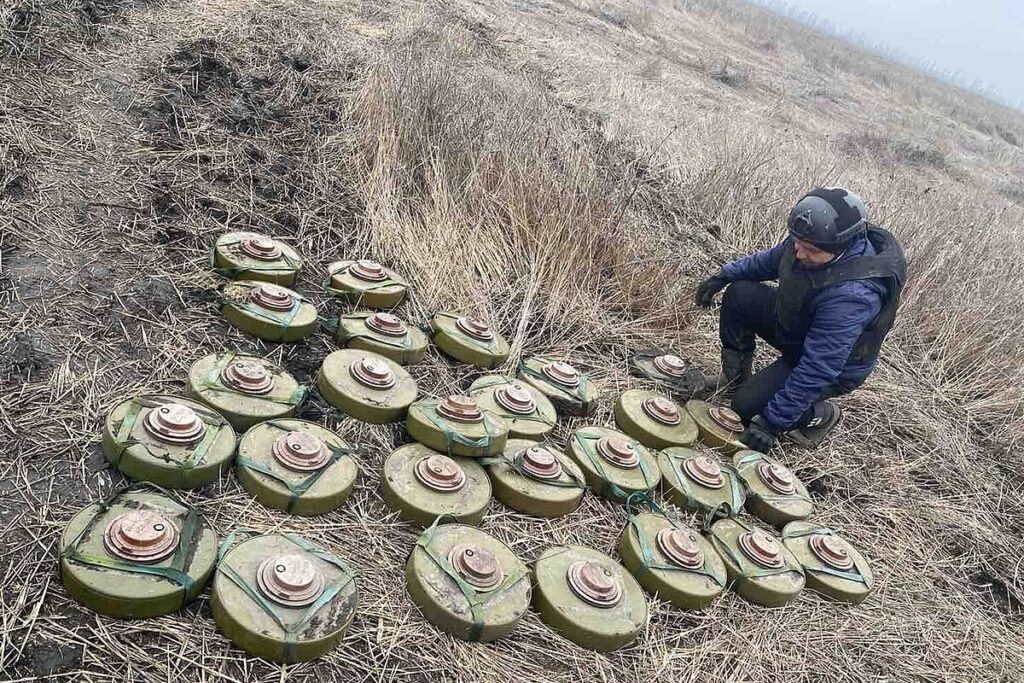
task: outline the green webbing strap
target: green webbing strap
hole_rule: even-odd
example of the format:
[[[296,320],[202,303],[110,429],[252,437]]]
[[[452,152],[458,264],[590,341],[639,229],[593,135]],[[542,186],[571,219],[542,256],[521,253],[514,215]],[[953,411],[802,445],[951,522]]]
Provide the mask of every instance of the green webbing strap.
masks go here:
[[[682,471],[682,464],[688,459],[676,454],[670,453],[666,450],[661,452],[670,462],[673,476],[687,500],[687,504],[706,512],[705,529],[716,519],[736,516],[742,510],[744,498],[744,492],[740,482],[740,475],[731,465],[723,464],[719,466],[725,475],[730,492],[730,500],[710,507],[700,502],[697,498],[689,479]]]
[[[568,468],[562,467],[560,478],[552,480],[537,478],[525,471],[522,464],[522,453],[517,453],[512,459],[503,454],[491,457],[481,458],[475,460],[481,465],[486,467],[491,465],[504,464],[527,480],[554,487],[589,489],[584,479],[578,478],[574,472]]]
[[[751,494],[766,502],[801,502],[814,503],[811,499],[796,492],[792,494],[772,494],[762,495],[751,491]],[[736,464],[737,469],[757,462],[761,460],[768,462],[773,462],[763,454],[755,451],[741,458]]]
[[[197,388],[202,392],[208,392],[226,394],[233,396],[241,396],[247,399],[256,399],[282,405],[297,407],[302,404],[308,391],[307,387],[299,384],[289,397],[285,399],[278,399],[256,394],[245,394],[224,385],[221,378],[221,374],[226,366],[238,355],[234,352],[226,352],[219,356],[204,380]]]
[[[535,410],[535,415],[522,415],[505,410],[496,400],[495,402],[500,411],[491,411],[504,420],[511,421],[536,422],[553,428],[557,424],[557,420],[548,420],[541,416],[539,410]],[[511,385],[516,382],[503,377],[499,377],[479,384],[468,393],[474,397],[493,387],[498,387]]]
[[[182,588],[182,608],[188,601],[190,592],[196,585],[196,580],[187,573],[186,568],[193,558],[195,550],[194,538],[199,525],[200,515],[195,508],[185,503],[178,497],[158,486],[146,483],[144,486],[137,484],[115,491],[98,503],[99,509],[88,523],[60,553],[61,558],[78,565],[108,569],[125,573],[154,576],[172,582]],[[180,528],[178,545],[167,566],[158,566],[132,563],[110,556],[85,555],[79,552],[79,545],[82,539],[93,530],[102,514],[108,511],[114,502],[126,493],[146,487],[153,488],[172,498],[187,510]]]
[[[578,400],[582,405],[585,411],[588,403],[585,399],[587,386],[589,381],[588,375],[584,373],[579,374],[580,379],[579,384],[574,388],[570,388],[559,384],[543,373],[543,371],[537,371],[527,366],[526,362],[522,361],[518,364],[517,372],[541,380],[572,399]],[[554,361],[554,359],[541,356],[535,356],[532,360],[546,364]]]
[[[136,398],[131,400],[126,414],[113,438],[118,448],[111,461],[114,466],[119,467],[124,454],[130,448],[136,445],[142,446],[149,455],[155,459],[174,464],[179,474],[179,479],[182,486],[186,485],[186,473],[200,463],[219,436],[221,428],[228,424],[226,420],[214,412],[193,407],[194,412],[206,426],[203,437],[193,449],[182,447],[188,455],[184,458],[175,457],[171,451],[159,448],[154,444],[133,439],[131,435],[143,408],[154,409],[164,405],[164,403],[144,398]]]
[[[397,276],[394,272],[389,269],[384,269],[387,274],[387,278],[379,282],[374,282],[364,281],[353,274],[355,279],[360,281],[360,289],[356,290],[346,290],[334,287],[331,283],[334,276],[347,271],[356,262],[352,262],[348,267],[333,272],[329,272],[327,277],[323,283],[323,290],[335,296],[339,296],[347,298],[358,295],[360,300],[363,293],[394,286],[408,288],[408,282]],[[362,282],[366,282],[364,287]]]
[[[506,575],[501,583],[494,589],[481,593],[463,579],[449,561],[447,555],[439,555],[431,545],[439,523],[445,516],[439,516],[420,536],[416,542],[416,546],[422,548],[429,559],[451,579],[452,579],[467,601],[473,620],[467,639],[472,642],[478,642],[483,633],[484,625],[482,610],[488,603],[507,591],[529,575],[528,571],[521,571],[518,575],[512,574]]]
[[[485,436],[475,439],[464,436],[453,429],[451,423],[437,413],[438,401],[421,401],[419,405],[425,418],[433,424],[445,437],[447,454],[452,457],[452,444],[457,443],[472,448],[478,448],[489,449],[492,444],[495,435],[491,432],[494,418],[489,412],[483,412],[483,421]]]
[[[221,247],[231,247],[241,243],[241,239],[217,241],[210,250],[208,258],[210,268],[219,274],[234,279],[237,275],[247,272],[269,272],[293,270],[297,273],[301,270],[301,263],[296,261],[282,247],[279,259],[285,262],[284,266],[271,262],[249,266],[216,267],[215,262],[216,250]]]
[[[805,564],[804,569],[811,572],[827,575],[860,583],[870,588],[871,584],[867,577],[862,574],[858,568],[854,565],[856,572],[844,571],[825,566],[809,566]],[[820,535],[839,536],[835,531],[826,527],[813,528],[789,532],[783,532],[782,538],[797,538],[815,535]]]
[[[602,437],[596,436],[584,436],[578,431],[573,434],[573,439],[592,464],[601,480],[601,495],[605,496],[609,494],[624,501],[628,499],[630,493],[624,490],[609,479],[601,462],[602,457],[592,445]],[[645,486],[645,491],[649,491],[658,482],[653,478],[642,455],[639,459],[639,468],[644,478]],[[632,440],[635,445],[640,446],[639,442]]]
[[[346,456],[351,456],[351,449],[343,444],[331,448],[331,455],[321,468],[313,472],[301,480],[294,484],[267,466],[239,455],[236,459],[237,466],[261,473],[279,482],[289,490],[290,494],[286,508],[287,512],[291,513],[300,497],[313,487],[335,462]],[[292,431],[274,419],[263,424],[284,432]]]
[[[489,340],[482,340],[476,339],[465,334],[456,325],[451,329],[447,329],[443,331],[450,337],[460,338],[471,345],[483,348],[489,353],[493,354],[497,354],[497,333]],[[427,319],[440,318],[444,318],[456,321],[462,316],[442,311],[438,311]],[[439,331],[430,323],[427,323],[429,332],[432,336]],[[492,364],[487,367],[494,367]]]
[[[285,634],[285,643],[283,658],[287,661],[293,657],[300,633],[316,615],[327,604],[354,579],[354,573],[348,565],[330,553],[291,533],[281,533],[282,536],[305,552],[339,568],[341,573],[337,580],[326,586],[317,600],[307,607],[298,620],[290,625],[286,625],[278,615],[275,605],[262,595],[260,591],[223,560],[224,556],[232,543],[236,532],[233,532],[225,541],[218,552],[219,560],[217,570],[223,574],[262,609],[278,626]]]
[[[802,571],[785,566],[775,569],[758,567],[747,560],[741,552],[737,552],[718,536],[712,528],[709,533],[711,542],[723,557],[727,557],[735,566],[739,568],[741,573],[751,578],[758,578],[789,573],[796,573],[802,575]],[[750,533],[755,530],[749,524],[738,518],[734,518],[734,522]]]
[[[675,528],[684,531],[691,531],[687,527],[668,515],[646,492],[636,492],[628,496],[625,502],[628,521],[630,526],[635,534],[639,545],[641,549],[642,561],[637,579],[649,570],[658,570],[684,572],[708,577],[723,589],[727,583],[727,577],[716,572],[705,555],[703,565],[699,568],[689,568],[670,563],[657,562],[650,541],[639,524],[637,510],[643,506],[667,521]]]

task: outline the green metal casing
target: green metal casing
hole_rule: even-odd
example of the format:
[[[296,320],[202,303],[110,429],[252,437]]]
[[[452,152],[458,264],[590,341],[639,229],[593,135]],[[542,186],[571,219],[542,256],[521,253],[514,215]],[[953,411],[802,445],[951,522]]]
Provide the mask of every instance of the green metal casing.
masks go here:
[[[439,452],[468,457],[483,457],[501,453],[505,447],[508,434],[507,426],[502,419],[486,411],[482,411],[482,419],[478,422],[459,422],[447,419],[437,411],[439,401],[431,399],[416,402],[409,407],[406,426],[409,434],[417,441]]]
[[[699,367],[689,363],[685,374],[679,377],[667,374],[660,370],[653,362],[656,357],[668,354],[679,356],[675,351],[658,349],[648,349],[639,352],[630,359],[630,371],[632,375],[655,382],[660,387],[676,396],[682,400],[688,400],[695,394],[705,389],[706,382],[703,373]]]
[[[625,434],[605,427],[589,426],[576,431],[570,440],[566,452],[579,466],[583,472],[590,488],[596,493],[610,500],[623,500],[630,494],[642,491],[649,492],[657,486],[661,479],[661,473],[655,456],[639,442]],[[631,468],[624,468],[614,465],[602,457],[596,450],[596,441],[603,437],[624,438],[630,441],[639,456],[639,464]]]
[[[663,450],[658,453],[658,462],[662,475],[662,490],[672,503],[693,512],[706,513],[713,511],[725,511],[725,506],[729,506],[726,516],[738,514],[743,508],[746,495],[743,481],[732,467],[723,463],[718,463],[722,470],[723,485],[719,488],[709,487],[694,479],[683,469],[683,463],[687,460],[701,455],[696,451],[688,448],[676,447]],[[717,461],[717,456],[708,455]]]
[[[401,337],[387,336],[367,326],[366,319],[374,313],[363,311],[340,316],[336,333],[337,341],[349,348],[365,350],[381,355],[403,366],[418,363],[424,358],[429,344],[427,336],[416,327],[408,326],[405,335]]]
[[[271,261],[258,259],[248,255],[241,250],[241,242],[247,238],[267,236],[249,232],[231,232],[220,236],[217,240],[211,255],[212,268],[230,278],[269,282],[288,287],[293,286],[302,268],[302,259],[298,252],[290,246],[278,240],[273,240],[281,251],[281,256]]]
[[[747,448],[739,439],[741,433],[727,430],[712,419],[709,413],[711,405],[703,401],[697,400],[691,400],[686,403],[686,410],[697,425],[700,439],[708,447],[716,449],[725,454],[731,454]]]
[[[416,476],[414,468],[421,459],[434,455],[434,451],[420,444],[409,444],[399,448],[388,456],[384,463],[381,479],[381,493],[386,504],[393,510],[397,511],[402,519],[424,527],[431,525],[438,516],[450,517],[457,522],[473,525],[479,525],[489,506],[492,491],[490,481],[482,466],[470,458],[454,457],[454,461],[461,467],[465,475],[465,483],[460,489],[448,492],[434,490],[423,484]]]
[[[325,289],[334,296],[343,298],[355,305],[375,309],[390,309],[398,305],[407,295],[408,283],[393,270],[385,268],[386,280],[375,282],[371,282],[355,276],[348,270],[357,262],[353,260],[344,260],[331,263],[328,267],[329,277]]]
[[[698,427],[684,407],[676,405],[680,420],[678,425],[667,425],[656,421],[645,412],[643,405],[645,401],[652,398],[666,398],[657,392],[638,389],[625,391],[615,404],[614,413],[616,424],[624,432],[635,438],[648,447],[659,450],[676,446],[687,446],[692,444],[698,439]]]
[[[357,349],[344,349],[333,352],[326,357],[317,377],[317,385],[321,395],[329,404],[358,420],[374,424],[384,424],[401,421],[418,394],[416,382],[408,372],[394,361],[374,353]],[[373,357],[386,363],[397,380],[391,388],[379,389],[367,386],[353,377],[350,369],[352,365],[366,357]]]
[[[546,396],[560,413],[579,417],[591,415],[596,408],[600,393],[586,374],[580,374],[579,386],[569,387],[553,381],[543,373],[543,367],[556,359],[540,356],[536,356],[522,361],[519,367],[517,378],[529,384]]]
[[[874,585],[874,580],[870,564],[859,551],[832,530],[816,524],[802,521],[793,521],[784,527],[782,535],[784,544],[794,555],[804,568],[807,587],[833,600],[855,604],[861,602],[871,591]],[[839,570],[829,566],[820,559],[810,547],[810,538],[816,534],[828,535],[841,541],[854,564],[853,569]]]
[[[814,506],[811,497],[804,484],[794,476],[794,492],[790,494],[780,494],[773,490],[762,480],[757,471],[757,464],[762,461],[784,466],[775,459],[755,451],[743,450],[736,453],[733,458],[734,466],[747,487],[746,507],[753,515],[770,524],[780,527],[790,522],[807,518],[812,514]]]
[[[262,340],[274,342],[294,342],[310,336],[315,332],[317,323],[317,311],[314,305],[306,301],[295,291],[290,292],[295,299],[293,307],[287,311],[277,311],[260,306],[250,299],[250,291],[263,283],[252,280],[239,280],[225,285],[222,290],[221,314],[231,325]]]
[[[480,408],[501,418],[507,426],[509,438],[542,439],[552,431],[557,421],[556,409],[543,394],[527,383],[499,375],[486,375],[475,380],[467,391],[469,395],[475,397]],[[529,392],[535,402],[535,409],[532,414],[522,415],[510,412],[499,404],[494,397],[495,391],[509,385],[520,386]]]
[[[461,362],[485,369],[494,369],[506,361],[510,351],[509,343],[495,331],[492,340],[482,341],[470,337],[457,326],[456,322],[459,316],[451,313],[437,312],[430,322],[434,342],[442,352]]]
[[[538,517],[553,518],[568,514],[579,506],[584,494],[586,482],[583,472],[572,459],[561,453],[553,445],[548,449],[556,455],[563,471],[557,480],[548,481],[531,477],[517,470],[515,459],[522,450],[539,444],[535,441],[523,439],[509,439],[502,458],[497,458],[487,465],[495,497],[509,507],[520,512]]]
[[[746,521],[738,518],[720,519],[712,525],[708,537],[724,563],[734,591],[749,602],[768,607],[778,607],[786,604],[798,595],[805,585],[805,576],[802,566],[795,556],[779,540],[785,565],[778,569],[765,569],[756,564],[743,553],[738,544],[740,536],[746,532],[753,531],[758,528]]]
[[[195,362],[190,369],[186,395],[209,406],[223,415],[235,430],[242,432],[263,421],[292,416],[306,398],[307,388],[298,383],[292,375],[279,366],[261,357],[226,352],[204,356]],[[221,372],[231,361],[244,361],[258,363],[273,377],[273,385],[269,391],[263,394],[247,394],[226,386],[221,378]]]

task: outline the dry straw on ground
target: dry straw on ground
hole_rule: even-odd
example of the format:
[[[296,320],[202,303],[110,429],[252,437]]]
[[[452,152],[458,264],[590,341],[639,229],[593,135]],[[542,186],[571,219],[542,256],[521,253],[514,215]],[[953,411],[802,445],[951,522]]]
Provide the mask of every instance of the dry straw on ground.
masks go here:
[[[219,680],[1014,681],[1023,680],[1021,463],[1022,247],[1015,231],[1024,216],[1005,189],[1024,173],[1024,126],[1017,114],[924,79],[736,2],[415,2],[6,0],[0,8],[0,368],[0,563],[0,679],[207,681]],[[756,608],[729,594],[705,612],[686,613],[652,600],[650,623],[636,643],[612,655],[594,655],[555,636],[531,613],[511,637],[487,646],[456,642],[427,625],[403,590],[402,565],[416,532],[387,512],[377,491],[379,465],[405,433],[341,419],[314,400],[303,415],[336,426],[361,447],[363,477],[345,508],[317,519],[292,519],[258,506],[232,476],[189,495],[222,535],[236,526],[295,530],[330,546],[359,569],[363,599],[351,633],[339,649],[319,662],[284,668],[247,658],[214,630],[206,597],[176,615],[134,623],[98,617],[70,602],[56,574],[56,542],[73,512],[125,482],[106,466],[98,445],[101,419],[116,400],[141,391],[181,392],[188,365],[202,354],[229,347],[266,354],[308,382],[333,344],[325,334],[292,346],[264,345],[227,328],[217,315],[205,253],[217,233],[253,228],[287,238],[309,259],[302,286],[330,317],[339,307],[316,294],[329,260],[370,253],[410,275],[416,295],[401,311],[414,320],[444,306],[492,319],[514,342],[514,354],[560,353],[591,373],[606,394],[595,421],[609,423],[613,397],[631,385],[625,360],[642,345],[670,345],[711,366],[716,356],[714,317],[691,308],[691,286],[721,261],[778,239],[785,209],[805,188],[828,181],[853,186],[907,246],[912,274],[899,324],[869,385],[842,402],[847,413],[841,433],[816,453],[787,450],[784,456],[812,486],[820,521],[840,529],[875,561],[878,589],[864,605],[850,609],[807,595],[779,611]],[[548,543],[579,542],[610,552],[625,520],[622,509],[590,497],[576,514],[550,522],[524,518],[495,503],[484,525],[529,561]],[[466,387],[476,373],[434,355],[412,370],[426,395]],[[582,421],[566,420],[556,434],[562,440]]]

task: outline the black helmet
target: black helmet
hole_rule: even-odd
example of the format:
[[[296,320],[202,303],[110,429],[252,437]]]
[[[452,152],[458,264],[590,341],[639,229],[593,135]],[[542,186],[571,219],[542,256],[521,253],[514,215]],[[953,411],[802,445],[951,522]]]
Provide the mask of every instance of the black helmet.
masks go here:
[[[789,234],[795,238],[809,243],[831,253],[840,253],[846,250],[856,237],[866,230],[868,220],[866,207],[858,196],[844,189],[827,187],[814,189],[802,198],[791,210],[788,225]]]

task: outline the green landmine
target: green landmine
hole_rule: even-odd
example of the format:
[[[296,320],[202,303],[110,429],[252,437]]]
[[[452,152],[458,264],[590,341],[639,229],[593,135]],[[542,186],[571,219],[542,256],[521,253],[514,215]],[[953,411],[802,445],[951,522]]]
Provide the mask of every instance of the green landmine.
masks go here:
[[[189,372],[187,395],[209,406],[224,416],[235,430],[242,432],[263,421],[293,416],[305,399],[308,389],[281,367],[261,357],[226,352],[202,357],[193,364]]]
[[[640,585],[624,568],[608,556],[587,547],[572,545],[548,547],[533,564],[533,604],[543,621],[562,636],[582,647],[600,652],[612,651],[632,642],[647,622],[648,606]]]
[[[63,584],[72,598],[92,610],[110,616],[130,619],[155,617],[177,611],[201,593],[213,572],[217,554],[217,535],[196,510],[162,494],[129,490],[114,495],[102,502],[89,505],[71,519],[61,537],[59,565]]]
[[[649,492],[658,485],[661,475],[655,456],[636,440],[618,431],[598,426],[591,426],[575,431],[565,451],[580,467],[591,490],[607,499],[623,501],[632,493]]]
[[[699,400],[691,400],[686,403],[686,410],[697,425],[700,439],[707,446],[728,455],[748,447],[738,439],[744,430],[742,422],[738,415],[729,408],[714,406]]]
[[[132,479],[149,482],[165,488],[181,489],[197,487],[216,480],[229,463],[235,452],[236,436],[229,423],[220,414],[199,403],[179,397],[166,395],[145,395],[123,401],[113,408],[106,418],[102,439],[102,446],[107,459],[114,467]]]
[[[831,529],[812,523],[794,520],[785,526],[782,533],[783,543],[801,563],[805,572],[807,587],[833,600],[855,604],[861,602],[872,590],[874,581],[870,564],[857,549]]]
[[[662,490],[672,503],[681,508],[713,517],[722,516],[730,517],[739,513],[743,508],[746,496],[743,480],[731,465],[724,465],[711,455],[703,454],[688,448],[676,447],[658,452],[658,462],[662,475]]]
[[[509,354],[510,348],[508,342],[499,334],[482,321],[445,312],[437,312],[429,323],[434,342],[442,352],[458,361],[486,369],[492,369],[504,363]]]
[[[551,446],[525,439],[509,439],[502,457],[486,462],[495,497],[510,508],[529,515],[548,518],[563,516],[575,510],[579,505],[585,492],[586,482],[583,472],[569,457]]]
[[[750,602],[768,607],[782,606],[795,598],[804,587],[805,579],[804,571],[798,559],[786,548],[778,537],[739,518],[718,519],[711,527],[709,537],[713,546],[724,562],[733,589],[742,597]]]
[[[481,410],[494,414],[503,420],[508,428],[509,438],[542,439],[552,431],[557,421],[556,409],[545,396],[527,383],[499,375],[486,375],[475,380],[469,388],[468,394],[476,399]]]
[[[280,241],[261,234],[250,232],[232,232],[219,236],[211,253],[211,266],[219,273],[233,279],[268,282],[287,287],[293,286],[302,268],[302,259],[298,252],[290,246]]]
[[[630,361],[630,373],[634,376],[655,382],[662,388],[683,400],[689,400],[707,389],[704,373],[699,367],[670,351],[653,348],[638,352]]]
[[[746,507],[749,512],[767,523],[780,527],[790,522],[807,518],[813,511],[813,502],[804,484],[786,467],[774,459],[754,451],[744,450],[735,454],[733,460],[734,466],[748,488]]]
[[[622,431],[638,440],[644,445],[657,450],[678,446],[687,446],[692,444],[698,439],[698,429],[696,424],[682,406],[656,392],[639,389],[625,391],[615,404],[614,412],[616,424]]]
[[[222,289],[221,315],[234,327],[265,341],[280,342],[294,342],[310,336],[316,330],[317,311],[314,305],[305,301],[297,292],[279,285],[249,280],[239,280],[226,284]]]
[[[294,419],[279,419],[261,423],[248,430],[239,441],[236,464],[238,477],[243,486],[263,505],[297,515],[319,515],[341,507],[349,495],[360,470],[351,453],[351,448],[338,434],[315,423]]]
[[[213,583],[211,609],[218,629],[234,644],[249,654],[271,661],[289,663],[309,661],[324,655],[340,643],[352,621],[357,608],[358,594],[355,576],[347,564],[328,551],[299,536],[288,534],[271,534],[249,538],[231,547],[231,538],[223,545],[230,547],[219,562]]]
[[[416,382],[408,372],[396,362],[372,352],[356,349],[343,349],[331,353],[325,358],[317,378],[317,386],[321,395],[328,403],[357,420],[374,424],[391,423],[401,421],[419,393]]]
[[[575,367],[567,363],[540,356],[536,356],[522,361],[518,369],[518,378],[534,387],[551,401],[558,412],[573,416],[587,416],[593,413],[597,406],[599,391],[590,381],[587,375],[579,372]]]
[[[473,396],[454,395],[441,400],[420,400],[409,407],[406,428],[411,437],[432,449],[451,455],[470,457],[482,457],[499,454],[505,449],[508,433],[507,426],[501,418],[481,409]]]
[[[491,484],[483,467],[470,458],[450,457],[440,454],[421,444],[403,445],[388,456],[384,463],[381,484],[382,498],[391,509],[397,511],[402,519],[424,527],[430,526],[440,516],[444,522],[456,522],[478,526],[489,506],[492,491]]]
[[[418,363],[424,358],[429,344],[427,336],[417,328],[412,327],[391,313],[362,311],[340,316],[336,332],[336,340],[348,348],[366,350],[383,356],[403,366]]]
[[[724,563],[709,541],[690,528],[655,512],[646,512],[632,517],[621,535],[618,548],[622,563],[637,579],[643,588],[678,607],[688,609],[699,609],[709,606],[725,589],[728,579]]]
[[[529,571],[524,563],[502,542],[472,526],[453,524],[427,528],[417,541],[407,561],[405,573],[409,594],[431,624],[459,639],[475,642],[489,642],[510,634],[529,608],[532,590]]]
[[[363,259],[332,262],[328,267],[329,277],[324,289],[335,296],[343,298],[357,306],[375,309],[390,309],[398,305],[407,296],[408,282],[395,272],[372,260]]]

